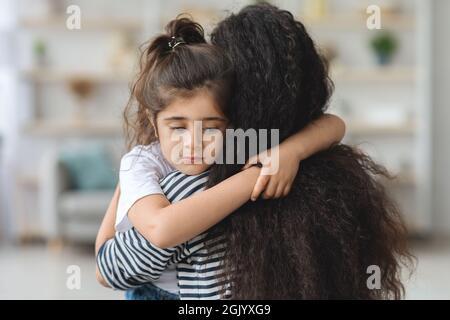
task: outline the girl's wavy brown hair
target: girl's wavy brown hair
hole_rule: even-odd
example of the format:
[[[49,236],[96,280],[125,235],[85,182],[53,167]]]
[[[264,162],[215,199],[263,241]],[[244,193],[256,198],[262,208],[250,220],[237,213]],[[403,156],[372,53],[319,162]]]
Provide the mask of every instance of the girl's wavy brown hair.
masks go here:
[[[206,89],[210,91],[218,104],[223,110],[227,106],[233,79],[233,70],[229,60],[219,48],[206,43],[203,28],[199,24],[184,16],[178,16],[177,18],[169,22],[165,28],[165,33],[142,45],[137,76],[131,87],[131,94],[123,114],[128,149],[135,145],[146,145],[156,140],[154,124],[156,114],[178,97],[188,97],[200,89]]]

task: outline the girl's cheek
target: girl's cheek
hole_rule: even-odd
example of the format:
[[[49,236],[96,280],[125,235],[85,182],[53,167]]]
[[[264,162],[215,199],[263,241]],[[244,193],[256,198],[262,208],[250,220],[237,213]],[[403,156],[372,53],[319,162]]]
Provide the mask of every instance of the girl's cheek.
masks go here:
[[[221,153],[223,146],[223,142],[221,138],[216,139],[209,141],[203,145],[203,149],[204,161],[208,164],[212,164],[216,162],[217,158]]]
[[[177,141],[173,141],[177,138],[173,136],[169,129],[163,128],[161,128],[159,133],[159,137],[158,137],[161,148],[163,155],[171,164],[175,164],[179,159],[178,153],[179,153],[178,149],[178,145]]]

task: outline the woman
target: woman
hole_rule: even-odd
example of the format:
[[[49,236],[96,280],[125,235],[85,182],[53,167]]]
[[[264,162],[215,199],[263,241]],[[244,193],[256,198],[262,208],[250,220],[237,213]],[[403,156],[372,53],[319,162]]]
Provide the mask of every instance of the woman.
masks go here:
[[[304,161],[287,197],[263,202],[248,203],[215,227],[215,232],[225,234],[227,247],[224,257],[224,266],[232,281],[233,299],[357,299],[400,298],[404,292],[400,278],[401,264],[412,261],[406,246],[406,231],[399,212],[387,195],[378,178],[388,176],[387,171],[358,150],[345,145],[337,145]],[[312,40],[301,23],[295,20],[289,12],[266,4],[250,6],[222,21],[212,33],[212,43],[226,51],[234,63],[237,76],[230,112],[234,126],[241,128],[279,128],[281,141],[324,113],[332,90],[326,66],[319,57]],[[240,170],[236,166],[216,165],[210,174],[209,184],[213,185]],[[381,271],[381,289],[373,290],[367,287],[368,266],[377,265]]]
[[[400,281],[400,264],[410,259],[405,243],[405,229],[398,212],[375,176],[387,176],[387,172],[362,153],[344,145],[338,145],[305,161],[292,186],[291,192],[286,198],[246,204],[211,230],[210,235],[224,236],[226,246],[223,258],[223,267],[231,285],[232,297],[236,299],[324,299],[347,298],[359,299],[400,298],[404,289]],[[231,16],[220,23],[212,34],[212,42],[227,52],[234,64],[236,73],[236,87],[232,97],[230,119],[235,127],[246,129],[279,129],[281,141],[322,115],[326,109],[332,86],[325,67],[302,24],[294,20],[291,14],[269,5],[245,7],[239,14]],[[216,165],[211,170],[209,184],[211,187],[241,169],[235,165]],[[381,271],[381,288],[373,291],[367,287],[367,267],[377,265]],[[275,193],[269,184],[266,193]]]

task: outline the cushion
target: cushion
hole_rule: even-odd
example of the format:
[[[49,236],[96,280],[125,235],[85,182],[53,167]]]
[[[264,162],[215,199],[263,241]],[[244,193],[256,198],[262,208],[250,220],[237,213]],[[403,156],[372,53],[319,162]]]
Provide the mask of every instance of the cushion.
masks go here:
[[[83,190],[96,190],[100,189],[107,190],[114,189],[118,181],[112,162],[104,146],[92,146],[77,150],[63,151],[60,155],[60,159],[59,160],[66,169],[69,175],[70,184],[72,189]]]

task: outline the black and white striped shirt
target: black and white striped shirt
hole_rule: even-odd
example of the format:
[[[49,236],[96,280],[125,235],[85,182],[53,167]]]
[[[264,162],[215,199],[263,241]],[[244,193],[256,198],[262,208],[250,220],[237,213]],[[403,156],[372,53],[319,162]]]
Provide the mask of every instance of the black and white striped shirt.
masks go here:
[[[222,260],[225,250],[225,245],[222,237],[209,238],[206,232],[176,247],[164,249],[158,248],[145,239],[136,229],[132,228],[126,232],[118,233],[101,247],[97,256],[97,263],[104,279],[112,288],[124,290],[157,280],[163,271],[170,265],[176,265],[180,299],[227,299],[231,297],[230,286],[221,274],[223,273]],[[209,171],[196,176],[189,176],[177,171],[171,173],[161,180],[161,187],[168,200],[173,203],[181,200],[203,190],[207,181]],[[207,240],[209,245],[210,251],[205,250]]]

